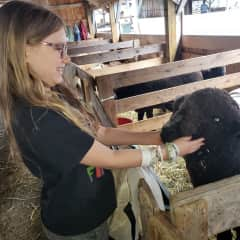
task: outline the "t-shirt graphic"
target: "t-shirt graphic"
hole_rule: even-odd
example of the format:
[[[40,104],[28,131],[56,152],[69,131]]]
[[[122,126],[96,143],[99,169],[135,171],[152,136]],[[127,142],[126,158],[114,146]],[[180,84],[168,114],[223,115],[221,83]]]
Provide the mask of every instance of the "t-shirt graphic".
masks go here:
[[[95,177],[97,178],[101,178],[104,174],[104,169],[102,168],[90,166],[88,167],[87,168],[87,173],[91,182],[93,182],[94,171],[95,169]]]

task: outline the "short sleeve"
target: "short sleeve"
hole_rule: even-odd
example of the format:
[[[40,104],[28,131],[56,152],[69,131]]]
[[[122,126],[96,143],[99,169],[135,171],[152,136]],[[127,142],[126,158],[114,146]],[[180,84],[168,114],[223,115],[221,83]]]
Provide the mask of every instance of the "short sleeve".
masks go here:
[[[54,170],[60,173],[71,170],[75,165],[80,163],[81,160],[93,144],[94,139],[60,114],[49,109],[33,107],[28,111],[24,111],[18,119],[19,120],[18,124],[22,126],[24,132],[21,134],[20,149],[23,149],[25,155],[28,155],[28,152],[31,152],[42,167]],[[27,141],[23,140],[27,138]]]

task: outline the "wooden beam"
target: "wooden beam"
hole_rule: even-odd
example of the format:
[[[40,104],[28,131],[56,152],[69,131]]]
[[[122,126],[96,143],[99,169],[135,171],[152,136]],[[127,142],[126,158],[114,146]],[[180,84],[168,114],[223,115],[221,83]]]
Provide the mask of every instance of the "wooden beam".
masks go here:
[[[230,64],[239,63],[240,61],[240,49],[235,50],[204,56],[178,61],[172,63],[168,63],[157,66],[151,67],[144,69],[133,70],[119,73],[115,73],[106,77],[102,76],[96,77],[96,79],[98,86],[102,80],[102,85],[108,85],[112,84],[112,89],[150,81],[157,80],[174,76],[185,74],[192,72],[196,72],[207,69],[215,67],[225,66]],[[112,91],[110,92],[104,92],[102,97],[107,98],[112,95]]]
[[[80,54],[87,53],[98,52],[112,50],[128,48],[133,48],[134,46],[134,40],[130,40],[128,41],[118,42],[114,43],[110,43],[102,45],[91,46],[82,48],[73,48],[68,50],[68,55],[71,57],[76,57],[80,55]]]
[[[110,52],[94,54],[86,55],[82,56],[74,57],[71,58],[72,62],[77,63],[75,64],[81,65],[93,63],[101,63],[119,60],[128,59],[134,58],[135,56],[146,55],[146,54],[159,53],[162,49],[160,44],[152,44],[150,45],[146,45],[142,47],[138,48],[131,48],[127,49],[117,50]]]
[[[188,1],[189,0],[181,0],[178,6],[177,5],[177,9],[176,14],[178,15],[183,12],[185,6]]]
[[[150,118],[146,120],[143,120],[133,123],[126,124],[118,126],[118,128],[126,129],[132,131],[142,131],[140,132],[150,131],[154,130],[161,129],[163,126],[169,119],[171,115],[171,113],[167,113],[156,117]]]
[[[169,62],[172,61],[174,61],[176,55],[177,47],[176,38],[177,40],[176,31],[176,10],[175,5],[172,0],[166,0],[164,1],[165,7],[165,27],[166,41],[167,49],[166,53],[166,57]]]
[[[62,4],[56,5],[58,4],[54,5],[48,5],[48,8],[52,10],[62,9],[69,8],[80,7],[84,5],[81,3],[64,3],[66,4]]]
[[[86,9],[87,17],[88,26],[90,35],[91,35],[91,38],[94,38],[96,33],[96,29],[95,22],[93,14],[93,10],[89,5],[87,2],[85,9]]]
[[[92,39],[76,42],[68,42],[67,45],[69,50],[72,49],[79,48],[83,48],[93,46],[97,46],[107,44],[111,42],[111,40],[110,39],[94,38],[96,39]]]
[[[212,79],[200,81],[188,84],[181,85],[176,87],[166,89],[144,94],[123,99],[115,100],[116,108],[117,112],[120,113],[129,111],[140,108],[158,104],[166,102],[173,100],[177,97],[184,95],[189,94],[197,90],[202,89],[208,87],[224,89],[240,86],[240,72],[237,73],[229,74],[222,77],[212,78]]]
[[[115,10],[115,2],[113,1],[111,1],[109,9],[109,12],[111,25],[112,39],[113,43],[118,42],[119,40],[120,35],[119,28],[118,19],[117,21]]]
[[[136,61],[138,62],[125,63],[118,65],[110,67],[106,67],[101,69],[94,69],[86,70],[89,74],[96,78],[101,76],[101,77],[117,73],[119,73],[134,70],[141,69],[149,67],[158,66],[162,64],[162,59],[159,57],[155,58],[153,58],[144,60]]]

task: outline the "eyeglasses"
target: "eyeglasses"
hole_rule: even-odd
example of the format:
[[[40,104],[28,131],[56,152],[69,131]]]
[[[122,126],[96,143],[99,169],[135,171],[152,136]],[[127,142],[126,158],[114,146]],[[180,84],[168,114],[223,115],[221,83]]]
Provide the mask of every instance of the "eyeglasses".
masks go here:
[[[51,47],[55,50],[56,50],[60,53],[60,57],[63,58],[67,55],[67,45],[62,43],[54,43],[46,42],[42,41],[41,43],[40,41],[40,44]]]

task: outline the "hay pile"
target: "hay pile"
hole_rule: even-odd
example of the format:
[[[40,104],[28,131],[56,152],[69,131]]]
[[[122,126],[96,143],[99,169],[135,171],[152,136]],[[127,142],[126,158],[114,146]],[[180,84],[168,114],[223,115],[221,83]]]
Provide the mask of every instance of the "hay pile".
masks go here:
[[[170,162],[172,163],[166,162],[160,162],[156,165],[154,171],[155,169],[156,174],[160,177],[161,181],[165,184],[171,195],[173,195],[179,192],[185,191],[193,188],[192,184],[191,184],[189,175],[186,168],[185,162],[183,158],[177,158],[179,159],[175,162]]]
[[[45,240],[41,230],[39,202],[40,190],[40,182],[29,173],[25,167],[22,162],[17,162],[11,159],[8,159],[8,150],[5,148],[0,150],[0,240],[15,240],[13,239],[21,240]]]

